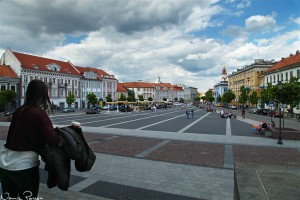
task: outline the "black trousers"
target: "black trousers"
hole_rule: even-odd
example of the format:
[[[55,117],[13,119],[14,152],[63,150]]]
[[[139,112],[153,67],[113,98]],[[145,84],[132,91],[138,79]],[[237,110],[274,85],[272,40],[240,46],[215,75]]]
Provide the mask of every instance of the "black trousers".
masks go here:
[[[12,171],[0,168],[0,177],[2,189],[2,195],[0,198],[3,199],[15,198],[19,197],[20,199],[37,198],[39,187],[40,178],[39,173],[39,167],[38,166],[24,170]]]

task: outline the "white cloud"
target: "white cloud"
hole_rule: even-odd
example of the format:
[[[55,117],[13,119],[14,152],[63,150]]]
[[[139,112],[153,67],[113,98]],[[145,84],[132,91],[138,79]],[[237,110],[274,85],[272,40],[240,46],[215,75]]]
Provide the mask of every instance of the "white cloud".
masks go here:
[[[256,15],[250,17],[245,20],[245,28],[246,30],[251,32],[258,31],[267,31],[276,26],[276,21],[273,16],[267,15],[268,16]]]
[[[295,52],[300,46],[300,32],[296,30],[268,36],[262,35],[253,41],[248,38],[254,33],[283,30],[276,22],[274,12],[271,16],[255,15],[245,20],[245,26],[231,22],[238,19],[243,22],[243,15],[245,10],[232,11],[223,6],[222,1],[176,0],[154,1],[150,0],[125,2],[116,0],[89,0],[85,1],[73,0],[56,1],[36,0],[21,1],[17,0],[0,1],[1,13],[1,30],[0,50],[2,53],[7,46],[16,51],[20,51],[66,61],[69,60],[75,65],[100,68],[109,73],[114,75],[121,81],[131,81],[142,80],[154,82],[158,74],[162,77],[162,81],[173,83],[182,83],[199,88],[199,91],[205,92],[221,80],[221,71],[224,63],[229,73],[239,67],[250,64],[257,58],[270,59],[280,58]],[[84,39],[71,44],[65,41],[66,36],[76,36],[85,35]],[[233,7],[242,2],[244,8],[251,6],[248,1],[227,0],[227,3],[234,3]],[[299,18],[291,18],[294,22],[299,24]],[[227,41],[221,37],[229,37],[234,38]],[[227,26],[223,31],[217,28],[222,26]]]
[[[289,19],[298,25],[300,25],[300,17],[296,18],[292,17]]]

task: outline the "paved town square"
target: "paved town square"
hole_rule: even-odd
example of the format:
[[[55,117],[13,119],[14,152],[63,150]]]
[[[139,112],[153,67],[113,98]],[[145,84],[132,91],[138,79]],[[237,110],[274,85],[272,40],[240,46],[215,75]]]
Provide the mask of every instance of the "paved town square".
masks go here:
[[[56,188],[50,189],[46,188],[47,173],[41,169],[41,186],[40,197],[44,199],[186,199],[234,199],[234,169],[236,163],[286,167],[299,170],[300,164],[300,141],[283,140],[283,145],[278,145],[276,139],[268,138],[255,134],[252,129],[253,125],[265,121],[270,121],[269,117],[248,114],[246,119],[241,119],[239,110],[235,111],[237,118],[219,118],[219,109],[211,112],[191,106],[195,111],[193,118],[187,118],[184,110],[180,107],[174,107],[166,109],[159,109],[155,112],[148,110],[137,112],[131,112],[103,111],[99,114],[89,115],[82,111],[77,111],[73,113],[56,113],[50,117],[54,125],[60,127],[67,126],[74,121],[80,122],[86,139],[88,143],[97,155],[97,160],[91,171],[82,173],[75,170],[73,166],[69,190],[65,192]],[[8,128],[8,123],[1,123],[1,143],[3,144]],[[286,119],[286,125],[299,129],[299,121]],[[267,193],[273,194],[273,188],[266,187]],[[297,195],[296,191],[299,184],[292,194]],[[295,170],[295,176],[300,176]],[[278,200],[280,195],[276,195]]]

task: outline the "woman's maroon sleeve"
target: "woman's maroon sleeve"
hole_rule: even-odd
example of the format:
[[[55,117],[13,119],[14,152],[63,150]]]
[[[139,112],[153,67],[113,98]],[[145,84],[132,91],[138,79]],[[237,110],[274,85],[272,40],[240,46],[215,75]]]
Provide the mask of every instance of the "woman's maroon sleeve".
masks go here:
[[[50,146],[54,147],[58,147],[60,143],[60,138],[59,136],[53,127],[52,123],[49,117],[46,112],[44,112],[40,119],[40,125],[39,123],[40,129],[40,131],[42,135],[44,142]]]

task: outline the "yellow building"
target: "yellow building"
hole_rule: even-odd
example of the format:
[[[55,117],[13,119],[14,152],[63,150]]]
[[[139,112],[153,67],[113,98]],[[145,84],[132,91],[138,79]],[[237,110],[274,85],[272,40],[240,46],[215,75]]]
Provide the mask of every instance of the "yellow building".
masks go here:
[[[234,100],[233,100],[232,104],[239,106],[238,99],[239,101],[240,93],[240,87],[244,85],[246,89],[249,89],[249,94],[256,90],[258,97],[260,97],[260,88],[261,80],[260,75],[265,71],[271,67],[273,66],[274,62],[272,61],[266,61],[263,59],[255,59],[255,61],[253,64],[242,67],[244,68],[239,69],[228,76],[228,89],[229,89],[236,95],[236,99]]]

